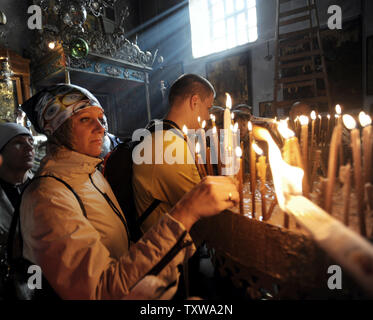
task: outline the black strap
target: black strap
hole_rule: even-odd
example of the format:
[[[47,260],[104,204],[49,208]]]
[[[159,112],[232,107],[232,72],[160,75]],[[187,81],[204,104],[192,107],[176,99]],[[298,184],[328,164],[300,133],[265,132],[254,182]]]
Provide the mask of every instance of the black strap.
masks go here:
[[[154,200],[150,205],[143,213],[139,218],[138,221],[139,226],[143,225],[142,224],[158,206],[161,202],[162,201],[158,199],[154,199]],[[163,120],[162,121],[163,125],[162,129],[164,130],[177,129],[176,133],[186,141],[186,137],[182,134],[181,135],[181,130],[177,124],[171,120],[165,119]],[[153,133],[156,130],[157,124],[153,119],[147,126],[146,129]]]
[[[89,177],[92,184],[98,192],[102,195],[114,212],[118,217],[121,221],[125,228],[127,235],[128,239],[130,239],[130,234],[128,226],[126,221],[120,211],[115,205],[107,194],[101,191],[95,184],[92,178],[90,173],[89,176]],[[130,246],[130,241],[128,241],[128,249]]]
[[[192,241],[183,241],[187,234],[187,231],[184,231],[177,242],[176,243],[164,257],[146,274],[149,275],[157,275],[162,271],[165,266],[169,264],[174,257],[183,249],[188,246],[192,244]]]
[[[143,213],[139,218],[138,221],[138,223],[141,227],[141,225],[158,206],[161,202],[160,200],[156,199],[154,199],[154,200],[151,204]]]
[[[15,208],[9,231],[7,245],[7,258],[10,263],[13,261],[13,244],[16,232],[16,227],[19,222],[19,234],[21,253],[23,249],[23,239],[21,234],[20,223],[20,204]],[[40,178],[45,178],[49,177],[54,179],[62,183],[73,193],[77,200],[84,216],[87,218],[87,214],[85,208],[81,199],[72,187],[67,183],[63,180],[55,176],[51,175],[41,175],[43,176],[38,176],[30,180],[25,187],[24,187],[20,196],[22,198],[23,194],[28,186],[34,181]]]
[[[177,129],[176,132],[177,136],[178,135],[186,141],[187,141],[187,137],[182,133],[182,131],[178,125],[174,122],[170,120],[166,119],[164,119],[158,123],[153,120],[147,125],[146,129],[153,133],[157,127],[161,123],[163,124],[162,129],[164,130]]]

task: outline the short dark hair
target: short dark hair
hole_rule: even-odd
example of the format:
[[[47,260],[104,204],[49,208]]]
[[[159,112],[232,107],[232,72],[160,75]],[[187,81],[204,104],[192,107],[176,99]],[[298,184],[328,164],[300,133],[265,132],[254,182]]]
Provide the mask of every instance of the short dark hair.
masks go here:
[[[211,83],[206,79],[201,76],[194,74],[184,74],[178,78],[172,85],[170,89],[168,98],[170,107],[172,106],[178,98],[184,99],[192,95],[198,94],[203,100],[212,94],[215,98],[215,90]]]

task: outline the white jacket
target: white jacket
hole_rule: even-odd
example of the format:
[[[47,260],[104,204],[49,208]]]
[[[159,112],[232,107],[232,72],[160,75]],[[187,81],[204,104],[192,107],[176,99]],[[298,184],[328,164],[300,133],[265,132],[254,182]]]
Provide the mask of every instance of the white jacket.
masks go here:
[[[107,181],[96,168],[101,160],[62,148],[54,158],[50,157],[45,158],[37,175],[52,175],[64,180],[72,187],[81,199],[86,210],[87,218],[85,218],[77,200],[71,191],[60,182],[52,178],[42,178],[35,181],[25,190],[21,205],[21,227],[24,244],[23,249],[23,256],[41,267],[43,274],[60,297],[66,299],[119,299],[128,298],[131,290],[145,275],[157,275],[163,287],[153,288],[154,294],[146,298],[156,299],[162,296],[170,297],[175,293],[179,274],[177,266],[193,253],[194,246],[188,246],[192,241],[182,224],[166,214],[159,223],[147,232],[141,240],[130,247],[125,227],[104,197],[96,188],[109,197],[115,206],[119,208],[117,201]],[[176,252],[176,256],[169,261],[169,252]],[[164,295],[166,287],[168,294]]]

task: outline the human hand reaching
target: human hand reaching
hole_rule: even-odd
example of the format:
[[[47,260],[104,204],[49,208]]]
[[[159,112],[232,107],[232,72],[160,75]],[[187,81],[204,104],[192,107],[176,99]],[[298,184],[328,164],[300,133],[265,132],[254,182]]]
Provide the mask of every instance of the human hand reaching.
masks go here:
[[[215,215],[226,209],[233,207],[239,202],[239,193],[233,179],[225,176],[207,176],[189,192],[185,194],[173,208],[169,214],[182,223],[189,232],[194,223],[201,218]]]

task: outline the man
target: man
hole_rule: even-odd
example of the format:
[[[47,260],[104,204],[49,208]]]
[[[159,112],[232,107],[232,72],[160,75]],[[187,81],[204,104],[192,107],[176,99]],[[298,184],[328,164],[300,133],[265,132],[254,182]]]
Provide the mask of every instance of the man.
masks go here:
[[[211,83],[201,76],[193,74],[184,74],[176,80],[170,88],[169,97],[169,103],[170,109],[165,119],[168,127],[172,127],[177,134],[171,134],[172,140],[165,138],[166,130],[161,134],[152,133],[152,144],[153,148],[151,164],[142,164],[134,165],[133,170],[133,190],[135,197],[135,203],[138,215],[140,216],[148,209],[155,199],[161,201],[158,205],[145,220],[142,225],[143,231],[146,231],[160,219],[162,215],[170,210],[180,199],[183,195],[193,188],[200,180],[200,176],[194,162],[187,163],[187,159],[193,159],[187,143],[184,139],[182,129],[185,125],[189,130],[192,129],[196,130],[200,128],[198,116],[201,122],[209,119],[209,109],[212,105],[215,97],[215,91]],[[174,150],[184,150],[181,160],[177,163],[170,164],[166,163],[167,151],[171,144]],[[156,164],[155,161],[159,154],[164,154],[163,164]],[[159,150],[155,150],[155,146],[159,145],[163,142],[163,149]],[[180,160],[180,154],[175,157]]]
[[[8,234],[12,219],[15,207],[19,206],[21,199],[21,189],[28,178],[31,178],[31,173],[29,170],[33,165],[34,156],[33,139],[31,133],[24,126],[14,123],[2,123],[0,126],[0,300],[2,299],[4,286],[2,282],[7,271],[7,267],[2,264],[5,260],[6,243],[8,238]]]
[[[19,205],[21,189],[23,185],[30,176],[29,168],[30,170],[33,166],[34,156],[33,139],[31,133],[24,126],[14,123],[4,123],[0,125],[0,153],[2,157],[2,164],[0,167],[0,235],[2,243],[6,238],[9,229],[15,207]]]

